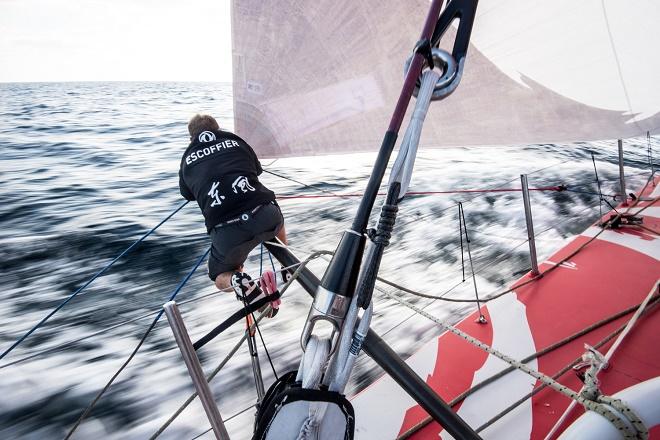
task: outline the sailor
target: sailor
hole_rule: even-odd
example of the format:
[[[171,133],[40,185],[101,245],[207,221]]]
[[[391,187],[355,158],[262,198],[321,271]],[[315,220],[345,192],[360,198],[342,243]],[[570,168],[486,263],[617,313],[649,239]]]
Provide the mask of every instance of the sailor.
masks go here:
[[[191,141],[182,158],[179,173],[180,192],[186,200],[196,200],[202,212],[212,244],[208,265],[209,275],[219,290],[233,286],[239,298],[255,300],[261,292],[258,287],[243,270],[243,265],[249,253],[258,245],[275,237],[286,244],[286,236],[283,216],[275,200],[275,194],[261,183],[258,178],[263,169],[255,153],[248,143],[235,134],[220,128],[213,116],[196,114],[187,125]]]

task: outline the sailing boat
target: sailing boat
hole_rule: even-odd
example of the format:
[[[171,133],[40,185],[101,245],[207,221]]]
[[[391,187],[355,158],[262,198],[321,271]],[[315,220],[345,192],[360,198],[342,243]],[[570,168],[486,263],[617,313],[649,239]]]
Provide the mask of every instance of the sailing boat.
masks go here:
[[[658,44],[653,25],[658,17],[657,7],[650,3],[623,5],[612,2],[593,2],[540,4],[455,0],[448,5],[437,40],[433,37],[443,2],[411,2],[407,5],[324,1],[307,4],[246,1],[233,3],[236,128],[266,155],[278,156],[369,150],[380,145],[387,120],[391,121],[384,149],[359,213],[360,220],[348,237],[323,282],[307,270],[301,270],[295,281],[316,297],[314,318],[325,318],[318,301],[320,291],[332,302],[353,295],[360,261],[366,224],[405,111],[412,111],[411,95],[423,62],[438,63],[444,77],[450,71],[451,97],[429,108],[419,147],[584,140],[635,136],[658,132],[657,92],[652,81],[658,62],[641,51]],[[480,309],[456,326],[436,323],[448,332],[430,340],[406,365],[372,330],[365,335],[363,349],[389,374],[352,400],[358,438],[434,437],[477,438],[475,431],[492,438],[542,438],[553,431],[567,433],[582,426],[597,435],[613,427],[640,437],[655,424],[641,409],[657,409],[646,400],[628,397],[640,389],[656,401],[652,380],[658,377],[658,361],[651,345],[658,324],[653,315],[658,279],[656,179],[635,196],[606,216],[567,247],[536,267],[543,278],[529,273],[509,291],[484,297]],[[584,396],[555,395],[549,388],[565,381],[575,393],[583,387],[578,378],[547,379],[556,372],[542,363],[550,360],[565,366],[581,355],[585,363],[577,373],[584,377],[586,390],[594,394],[592,407],[621,409],[614,421],[573,421],[581,410],[565,411],[572,400],[588,406]],[[289,249],[272,247],[272,252],[285,266],[299,267]],[[402,181],[395,179],[387,205],[395,205]],[[425,294],[424,289],[392,286],[411,295]],[[362,266],[377,267],[378,257],[366,256]],[[614,406],[597,401],[611,396],[622,398]],[[402,71],[407,72],[405,93],[399,93]],[[421,41],[416,39],[427,12],[428,17]],[[398,294],[402,307],[415,306]],[[363,290],[367,304],[372,285]],[[600,352],[618,347],[611,357]],[[431,50],[437,42],[445,53]],[[593,37],[595,44],[578,44]],[[613,334],[616,342],[602,341]],[[531,400],[523,398],[539,389]]]
[[[637,196],[627,197],[623,177],[621,183],[622,204],[545,261],[536,266],[504,294],[500,294],[455,327],[440,323],[448,331],[429,342],[406,362],[474,429],[489,438],[550,438],[564,432],[564,438],[618,438],[623,435],[645,438],[660,421],[660,356],[653,346],[660,323],[653,315],[660,275],[658,229],[658,179],[653,176]],[[460,83],[449,100],[430,107],[419,146],[430,147],[581,141],[639,136],[660,131],[660,93],[653,80],[660,68],[660,60],[652,55],[660,42],[659,7],[654,2],[587,1],[529,2],[452,0],[435,24],[442,2],[431,1],[429,16],[436,28],[431,41],[455,55]],[[246,1],[232,4],[235,126],[265,155],[280,156],[371,150],[381,145],[382,135],[393,105],[397,104],[387,134],[399,131],[399,110],[412,108],[400,88],[403,59],[414,63],[420,48],[415,39],[430,2],[315,2],[310,4]],[[452,438],[453,433],[419,394],[411,393],[404,378],[386,376],[354,398],[357,438]],[[575,422],[580,412],[560,385],[595,401],[613,395],[626,402],[608,413],[594,408]],[[354,246],[345,240],[336,249],[343,259],[356,261]],[[332,270],[340,265],[336,256],[324,280],[323,287],[333,283]],[[380,153],[394,141],[386,135]],[[419,41],[431,37],[426,26]],[[637,414],[629,419],[620,415],[626,412]],[[536,377],[527,369],[546,373]],[[577,374],[564,376],[574,366]]]

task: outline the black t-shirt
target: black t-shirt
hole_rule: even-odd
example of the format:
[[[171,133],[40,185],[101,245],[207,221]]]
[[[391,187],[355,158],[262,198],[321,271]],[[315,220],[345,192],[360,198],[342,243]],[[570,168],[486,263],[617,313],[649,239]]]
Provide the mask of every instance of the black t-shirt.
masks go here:
[[[237,217],[241,214],[259,205],[275,200],[275,194],[260,183],[257,177],[263,170],[254,152],[247,142],[233,133],[224,131],[205,131],[193,140],[184,153],[181,162],[179,174],[179,185],[182,196],[188,200],[196,200],[205,218],[207,232],[220,223]]]

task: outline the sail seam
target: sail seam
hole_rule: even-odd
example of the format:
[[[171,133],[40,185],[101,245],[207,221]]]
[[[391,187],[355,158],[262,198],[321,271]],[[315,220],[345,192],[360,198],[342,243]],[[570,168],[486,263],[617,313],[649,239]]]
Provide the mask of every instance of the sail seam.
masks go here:
[[[633,110],[631,100],[625,82],[620,62],[611,29],[605,5],[605,0],[601,0],[601,4],[606,27],[610,44],[615,61],[619,77],[628,108],[634,124],[639,129],[641,134],[645,131],[639,124],[637,120],[637,116]]]

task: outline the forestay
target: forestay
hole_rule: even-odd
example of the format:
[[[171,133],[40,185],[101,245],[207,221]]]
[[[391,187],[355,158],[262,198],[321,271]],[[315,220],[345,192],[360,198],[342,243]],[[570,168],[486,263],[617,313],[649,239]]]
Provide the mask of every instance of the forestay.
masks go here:
[[[552,1],[480,0],[461,86],[443,105],[431,105],[421,142],[423,149],[447,146],[516,144],[624,138],[660,131],[660,87],[656,86],[660,71],[660,3],[653,0],[558,0]],[[314,2],[262,0],[232,1],[232,14],[235,129],[263,156],[291,156],[376,150],[380,145],[403,80],[403,65],[415,44],[428,7],[428,0],[388,1],[319,0]]]

